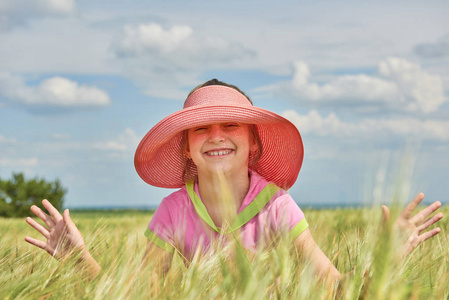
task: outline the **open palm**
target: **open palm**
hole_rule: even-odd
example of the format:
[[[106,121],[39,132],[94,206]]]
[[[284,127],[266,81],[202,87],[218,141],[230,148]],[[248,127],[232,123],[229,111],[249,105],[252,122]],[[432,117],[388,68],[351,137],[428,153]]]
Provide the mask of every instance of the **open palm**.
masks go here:
[[[40,233],[46,238],[46,242],[26,236],[25,241],[46,251],[51,255],[59,259],[76,250],[81,250],[85,248],[85,244],[82,236],[78,229],[71,219],[67,208],[62,215],[59,212],[48,200],[43,200],[42,202],[44,206],[50,214],[50,216],[37,206],[32,206],[30,210],[45,223],[46,227],[40,224],[31,218],[27,217],[26,222]]]
[[[400,214],[393,225],[393,228],[399,236],[399,241],[400,243],[398,251],[401,256],[405,256],[407,255],[420,244],[424,241],[436,235],[442,230],[438,227],[428,231],[424,231],[443,218],[443,214],[440,212],[432,217],[428,217],[442,205],[439,201],[433,203],[415,215],[413,217],[412,215],[414,211],[424,198],[424,193],[419,193],[405,208]],[[390,212],[387,206],[382,206],[383,216],[385,221],[388,221],[390,217]]]

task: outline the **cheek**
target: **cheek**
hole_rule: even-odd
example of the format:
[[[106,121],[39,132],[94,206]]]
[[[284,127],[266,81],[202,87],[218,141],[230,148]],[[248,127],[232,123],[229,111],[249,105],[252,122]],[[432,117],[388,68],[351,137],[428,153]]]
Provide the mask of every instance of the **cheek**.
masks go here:
[[[187,153],[191,154],[192,152],[197,151],[200,149],[201,145],[201,138],[197,136],[195,136],[189,135],[186,145],[186,147]]]
[[[249,128],[243,127],[242,127],[237,130],[235,130],[231,132],[232,136],[241,140],[250,140],[248,139],[252,136],[251,135]]]
[[[245,148],[251,149],[251,148],[253,144],[253,139],[251,135],[247,132],[243,131],[238,131],[240,132],[236,132],[234,136],[235,140],[239,142],[240,147]]]

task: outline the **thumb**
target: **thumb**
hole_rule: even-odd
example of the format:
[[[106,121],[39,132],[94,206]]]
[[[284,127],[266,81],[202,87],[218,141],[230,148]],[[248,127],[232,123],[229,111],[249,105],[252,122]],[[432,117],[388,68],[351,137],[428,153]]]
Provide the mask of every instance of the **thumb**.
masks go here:
[[[390,212],[388,207],[384,205],[382,205],[382,221],[383,225],[385,225],[389,222],[390,218]]]

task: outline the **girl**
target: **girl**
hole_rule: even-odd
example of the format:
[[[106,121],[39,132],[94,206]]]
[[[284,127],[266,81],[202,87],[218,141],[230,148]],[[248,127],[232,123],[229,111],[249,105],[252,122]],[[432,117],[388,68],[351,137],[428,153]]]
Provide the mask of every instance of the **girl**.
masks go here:
[[[144,137],[138,147],[135,156],[135,168],[144,181],[154,186],[180,189],[162,200],[145,232],[148,242],[147,258],[158,262],[158,266],[165,272],[169,269],[173,254],[177,253],[187,262],[191,261],[195,253],[213,253],[214,249],[225,247],[235,235],[246,250],[253,252],[264,247],[282,235],[287,235],[298,252],[310,262],[319,276],[334,281],[342,276],[314,241],[303,213],[286,191],[295,183],[303,160],[303,144],[297,128],[288,120],[272,112],[253,106],[251,100],[236,87],[213,79],[197,87],[189,94],[183,109],[168,116],[153,127]],[[46,238],[46,242],[27,237],[26,241],[47,251],[51,255],[62,258],[74,249],[82,249],[82,259],[93,277],[97,275],[101,268],[85,247],[82,236],[70,218],[68,208],[62,215],[45,199],[43,204],[50,216],[34,205],[30,208],[48,227],[42,226],[31,218],[25,220]],[[412,217],[413,211],[423,199],[424,194],[418,194],[399,216],[394,225],[406,238],[398,251],[400,255],[407,255],[421,242],[439,233],[439,228],[423,232],[443,217],[442,212],[427,218],[442,205],[437,201]],[[389,220],[389,209],[383,205],[384,220]],[[56,248],[62,237],[67,241],[61,249]]]

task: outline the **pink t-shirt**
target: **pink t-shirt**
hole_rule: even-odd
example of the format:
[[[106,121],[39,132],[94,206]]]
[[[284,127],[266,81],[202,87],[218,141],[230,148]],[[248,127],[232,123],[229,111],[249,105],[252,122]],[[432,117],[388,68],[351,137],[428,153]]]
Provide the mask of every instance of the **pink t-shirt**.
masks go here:
[[[309,226],[302,211],[287,192],[268,182],[258,174],[250,171],[250,186],[247,194],[240,208],[235,222],[227,232],[223,233],[213,223],[200,199],[197,183],[188,183],[182,188],[163,199],[151,220],[145,233],[148,239],[161,248],[172,253],[176,251],[189,262],[200,247],[202,252],[212,250],[212,244],[219,245],[228,238],[237,234],[244,248],[253,251],[263,243],[268,243],[273,237],[288,233],[293,240]],[[233,235],[229,234],[233,230]]]

